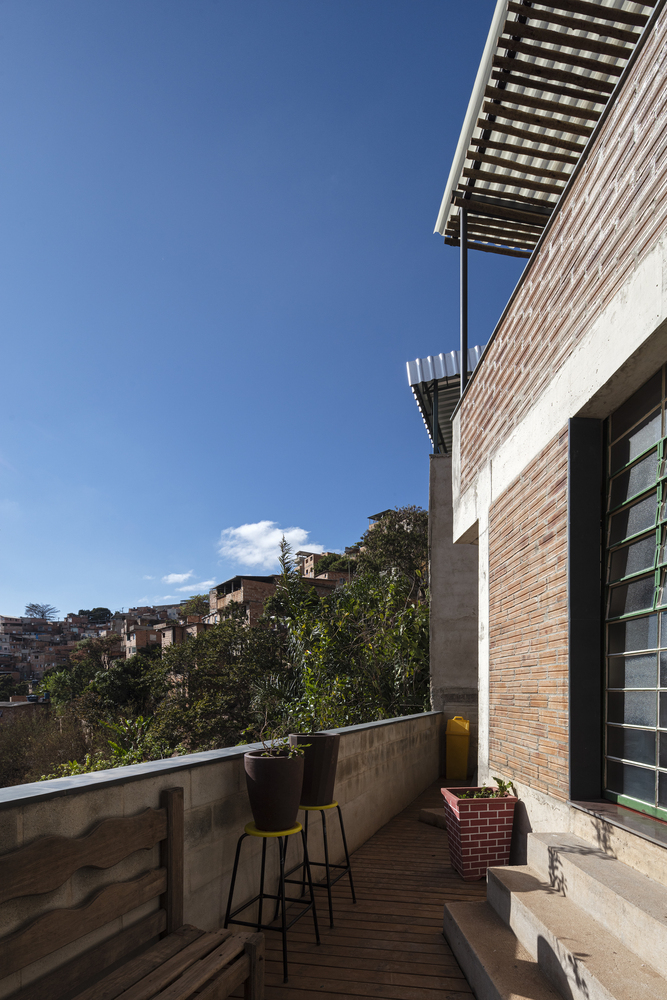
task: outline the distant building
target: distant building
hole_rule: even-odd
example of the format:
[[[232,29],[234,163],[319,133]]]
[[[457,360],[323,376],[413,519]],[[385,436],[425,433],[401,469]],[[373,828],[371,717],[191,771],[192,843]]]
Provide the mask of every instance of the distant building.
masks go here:
[[[314,578],[317,576],[316,567],[319,561],[326,556],[337,554],[328,551],[319,553],[301,550],[296,553],[297,567],[298,572],[303,576],[309,578]]]
[[[233,603],[238,603],[244,606],[248,623],[253,626],[262,615],[265,600],[275,592],[275,576],[243,576],[239,575],[224,582],[211,589],[209,593],[210,614],[206,618],[213,623],[220,620],[218,613]]]
[[[275,592],[277,583],[280,578],[278,575],[264,576],[243,576],[239,575],[216,586],[209,591],[210,613],[204,617],[207,624],[214,624],[220,620],[219,612],[234,602],[244,605],[248,624],[255,625],[263,613],[265,600]],[[321,597],[330,592],[338,585],[338,581],[311,577],[314,589]]]

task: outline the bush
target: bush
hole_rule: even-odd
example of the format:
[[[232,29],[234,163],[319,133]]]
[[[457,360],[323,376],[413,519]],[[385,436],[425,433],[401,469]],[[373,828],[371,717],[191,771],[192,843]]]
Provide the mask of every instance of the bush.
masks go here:
[[[58,717],[48,707],[35,710],[30,709],[10,710],[28,712],[13,721],[0,723],[0,787],[38,780],[42,775],[71,760],[82,759],[96,748],[96,736],[92,733],[86,733],[80,720],[70,712]]]

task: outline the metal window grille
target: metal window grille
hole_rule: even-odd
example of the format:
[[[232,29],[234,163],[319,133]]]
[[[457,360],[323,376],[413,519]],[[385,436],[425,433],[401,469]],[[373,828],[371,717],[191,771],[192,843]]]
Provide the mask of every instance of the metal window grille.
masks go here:
[[[666,371],[664,366],[607,420],[606,454],[605,585],[606,678],[605,691],[605,795],[621,804],[667,820],[667,472]]]

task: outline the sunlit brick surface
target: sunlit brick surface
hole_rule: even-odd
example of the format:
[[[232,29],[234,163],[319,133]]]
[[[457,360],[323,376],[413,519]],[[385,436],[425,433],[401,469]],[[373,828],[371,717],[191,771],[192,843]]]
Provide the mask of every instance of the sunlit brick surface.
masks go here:
[[[567,458],[568,436],[565,428],[490,508],[489,549],[490,738],[489,753],[491,774],[522,781],[559,799],[567,799],[568,760],[567,751],[568,729],[567,562]]]
[[[494,450],[526,416],[530,408],[645,255],[652,249],[667,227],[667,8],[648,40],[568,196],[473,381],[461,409],[461,494],[467,489]]]

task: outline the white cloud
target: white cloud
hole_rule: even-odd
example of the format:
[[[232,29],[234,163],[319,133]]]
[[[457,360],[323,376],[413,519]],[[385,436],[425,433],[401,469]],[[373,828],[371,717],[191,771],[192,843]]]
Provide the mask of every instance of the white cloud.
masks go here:
[[[247,566],[257,566],[269,570],[277,567],[280,543],[283,535],[295,551],[307,544],[310,551],[321,552],[325,549],[322,545],[309,543],[308,540],[309,532],[299,527],[279,528],[276,522],[267,520],[235,527],[222,530],[218,551],[221,556]]]
[[[155,578],[154,576],[148,575],[144,575],[143,578],[145,580],[154,580]]]
[[[177,588],[178,591],[184,593],[192,593],[198,591],[207,591],[216,583],[215,579],[211,579],[211,580],[188,584],[186,586]]]
[[[183,583],[193,576],[194,571],[190,571],[185,573],[171,573],[162,577],[162,582],[169,583],[167,584]]]

